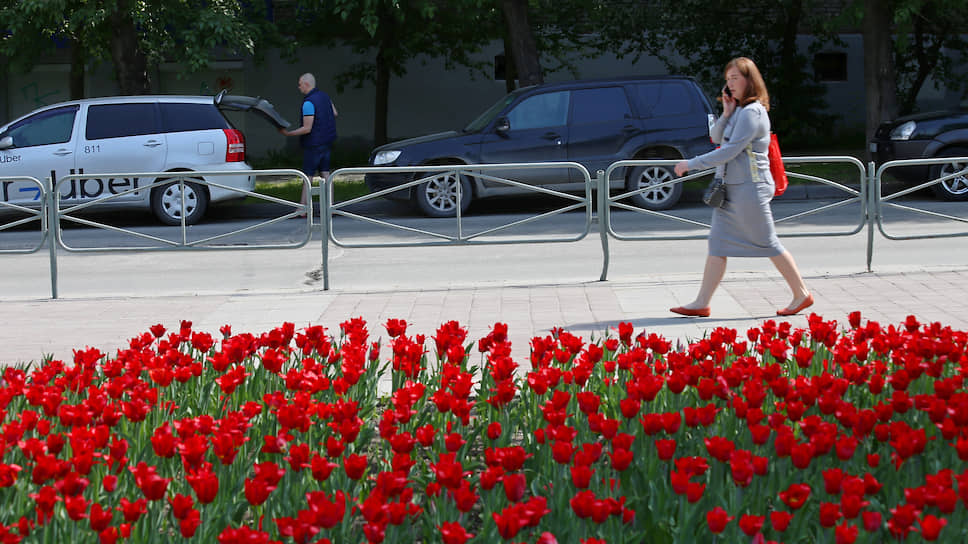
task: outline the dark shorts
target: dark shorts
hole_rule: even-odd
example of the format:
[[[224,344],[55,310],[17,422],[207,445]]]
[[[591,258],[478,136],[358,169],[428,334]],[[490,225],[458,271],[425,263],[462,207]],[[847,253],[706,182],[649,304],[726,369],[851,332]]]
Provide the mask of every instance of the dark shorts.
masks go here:
[[[331,145],[326,145],[303,148],[303,163],[302,170],[307,176],[311,178],[318,172],[330,172],[330,161]]]

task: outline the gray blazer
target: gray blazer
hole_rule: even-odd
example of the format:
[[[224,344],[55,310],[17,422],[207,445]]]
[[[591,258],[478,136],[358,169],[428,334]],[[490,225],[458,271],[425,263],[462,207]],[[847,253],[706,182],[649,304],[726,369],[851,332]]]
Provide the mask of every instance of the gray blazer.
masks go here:
[[[716,167],[716,177],[721,177],[726,184],[738,184],[748,182],[773,182],[769,168],[768,150],[770,141],[770,120],[767,112],[760,102],[754,102],[746,106],[737,108],[729,118],[720,117],[710,131],[711,140],[721,146],[716,149],[688,160],[688,170],[699,170]]]

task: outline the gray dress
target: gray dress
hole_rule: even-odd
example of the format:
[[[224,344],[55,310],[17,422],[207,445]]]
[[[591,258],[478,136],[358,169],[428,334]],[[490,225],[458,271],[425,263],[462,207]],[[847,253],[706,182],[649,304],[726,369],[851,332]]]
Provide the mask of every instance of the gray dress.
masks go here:
[[[757,101],[743,107],[739,107],[726,119],[720,118],[709,132],[713,141],[720,144],[719,148],[688,161],[689,170],[698,170],[716,167],[716,177],[722,177],[727,187],[727,201],[724,207],[714,209],[708,241],[708,255],[726,257],[773,257],[785,251],[776,234],[770,205],[775,187],[769,168],[768,150],[770,139],[770,121],[765,108]]]

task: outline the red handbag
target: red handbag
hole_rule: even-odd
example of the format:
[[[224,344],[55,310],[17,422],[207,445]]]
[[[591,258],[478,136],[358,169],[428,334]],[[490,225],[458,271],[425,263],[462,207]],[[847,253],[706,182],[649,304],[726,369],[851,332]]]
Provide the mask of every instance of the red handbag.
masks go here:
[[[782,160],[782,155],[779,146],[776,134],[771,132],[770,137],[770,142],[768,150],[768,155],[771,174],[775,183],[775,196],[780,196],[785,192],[788,186],[788,179],[785,171],[785,167]]]

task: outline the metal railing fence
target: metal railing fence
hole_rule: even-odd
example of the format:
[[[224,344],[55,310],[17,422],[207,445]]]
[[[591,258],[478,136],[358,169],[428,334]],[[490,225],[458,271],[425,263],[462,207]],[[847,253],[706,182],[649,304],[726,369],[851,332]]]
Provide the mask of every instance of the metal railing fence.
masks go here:
[[[249,232],[304,214],[307,222],[307,228],[302,239],[287,244],[267,244],[245,245],[245,249],[282,249],[304,247],[312,238],[312,211],[310,203],[302,204],[211,181],[205,178],[235,177],[244,175],[257,176],[282,176],[301,179],[306,195],[312,187],[309,178],[301,171],[289,169],[270,170],[204,171],[180,172],[151,172],[102,174],[101,177],[153,179],[150,183],[76,204],[63,204],[60,189],[65,183],[92,178],[92,174],[76,174],[65,176],[58,180],[52,195],[54,215],[52,228],[59,245],[66,250],[74,252],[99,251],[216,250],[235,249],[230,245],[214,245],[211,243]],[[251,197],[292,208],[289,213],[239,229],[196,240],[189,240],[186,218],[186,194],[185,187],[187,183],[237,193],[239,198]],[[149,193],[155,188],[170,184],[179,183],[179,202],[181,207],[179,231],[180,240],[173,240],[111,225],[74,215],[79,212],[90,211],[98,206],[114,203],[126,196],[145,191]],[[63,240],[61,222],[69,222],[119,233],[155,242],[160,245],[142,246],[73,247]]]
[[[587,236],[591,229],[592,219],[592,198],[593,182],[587,170],[580,164],[572,162],[555,162],[551,163],[517,163],[399,167],[349,168],[335,170],[326,182],[326,190],[320,192],[322,238],[331,240],[335,246],[359,248],[515,244],[520,243],[557,243],[578,241]],[[456,228],[456,235],[410,227],[357,214],[346,210],[351,206],[399,191],[417,188],[437,177],[454,178],[455,196],[454,220]],[[543,213],[467,234],[461,206],[464,191],[463,176],[560,198],[573,203]],[[584,209],[584,226],[581,232],[569,237],[515,237],[511,239],[483,239],[483,237],[578,209]],[[431,237],[434,241],[379,242],[357,243],[340,240],[333,229],[333,215],[336,215],[396,230]],[[584,189],[583,197],[490,174],[494,171],[552,169],[577,170],[583,179]],[[414,179],[388,189],[382,190],[339,203],[332,203],[332,186],[338,178],[369,175],[391,174]],[[323,243],[323,277],[324,289],[329,289],[328,244]]]
[[[968,177],[968,168],[963,169],[892,193],[887,195],[883,194],[883,175],[893,169],[915,166],[931,166],[956,163],[965,163],[968,158],[954,158],[945,158],[889,161],[883,164],[876,170],[875,196],[872,200],[876,210],[873,215],[878,229],[885,238],[892,240],[910,240],[934,238],[944,238],[968,236],[968,231],[948,233],[896,234],[889,232],[884,223],[884,209],[891,209],[900,210],[917,215],[963,223],[968,223],[968,216],[959,216],[941,213],[905,204],[897,203],[898,199],[918,191],[924,190],[952,179]]]
[[[601,281],[606,279],[609,260],[608,239],[645,241],[705,238],[705,233],[679,236],[618,233],[612,226],[613,208],[662,218],[706,229],[709,224],[660,211],[648,210],[623,202],[636,194],[701,178],[711,171],[696,172],[655,185],[598,199],[597,218],[593,216],[594,194],[609,195],[609,182],[617,171],[622,177],[627,168],[650,165],[671,168],[677,161],[666,160],[616,161],[593,178],[582,165],[572,162],[448,165],[417,167],[346,168],[334,171],[318,193],[321,210],[320,232],[324,290],[329,290],[329,243],[342,247],[362,248],[576,242],[586,237],[597,219],[603,254]],[[20,218],[4,223],[0,214],[0,233],[35,222],[39,223],[39,242],[28,248],[0,249],[0,254],[36,253],[46,244],[50,254],[51,297],[57,298],[57,247],[72,252],[188,250],[288,249],[306,246],[314,233],[310,203],[302,204],[242,189],[205,179],[209,177],[246,175],[298,177],[307,193],[313,193],[309,178],[297,170],[244,170],[219,172],[164,172],[97,174],[102,177],[154,179],[151,183],[77,204],[62,202],[60,188],[72,180],[93,178],[90,173],[65,176],[52,185],[30,177],[1,178],[5,182],[25,182],[35,185],[39,198],[38,208],[0,201],[0,212],[18,213]],[[457,235],[437,232],[368,217],[350,210],[355,204],[418,186],[443,174],[459,180],[464,176],[563,199],[570,203],[559,208],[474,232],[465,232],[464,215],[458,205],[454,218]],[[968,163],[968,157],[892,161],[877,167],[846,156],[820,156],[816,157],[784,157],[785,164],[836,163],[857,167],[857,188],[852,188],[853,180],[832,180],[788,170],[787,176],[832,188],[843,198],[830,203],[831,197],[814,207],[775,220],[778,225],[846,206],[857,205],[857,225],[842,230],[779,232],[779,236],[850,236],[867,228],[867,271],[871,270],[875,229],[889,240],[965,237],[968,231],[903,234],[889,233],[883,213],[888,209],[959,223],[968,223],[968,217],[918,208],[899,200],[918,191],[968,174],[967,168],[885,195],[884,174],[893,168]],[[185,183],[234,192],[291,208],[290,212],[229,232],[190,241],[185,220]],[[180,184],[182,212],[178,239],[172,240],[111,225],[76,215],[139,191],[147,191],[172,182]],[[584,181],[583,196],[493,175],[501,171],[542,168],[577,169]],[[571,237],[527,236],[485,238],[511,229],[556,215],[583,209],[583,229]],[[333,229],[334,215],[432,239],[423,241],[353,242],[339,239]],[[72,247],[62,239],[62,221],[150,240],[159,245]],[[333,181],[343,176],[355,177],[390,173],[414,177],[401,185],[342,202],[333,202]],[[212,244],[295,217],[305,212],[307,231],[299,240],[281,244]],[[461,202],[463,183],[456,183],[456,202]]]
[[[36,209],[0,200],[0,213],[25,215],[26,217],[5,222],[0,219],[0,232],[29,224],[35,221],[39,223],[39,238],[35,246],[24,248],[0,249],[0,254],[26,254],[38,252],[43,247],[49,232],[47,221],[48,220],[47,201],[44,197],[47,193],[44,183],[36,178],[27,176],[18,176],[16,177],[3,178],[2,182],[20,182],[31,183],[35,185],[40,206]],[[32,187],[28,187],[26,192],[31,192]]]

